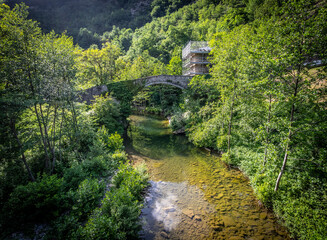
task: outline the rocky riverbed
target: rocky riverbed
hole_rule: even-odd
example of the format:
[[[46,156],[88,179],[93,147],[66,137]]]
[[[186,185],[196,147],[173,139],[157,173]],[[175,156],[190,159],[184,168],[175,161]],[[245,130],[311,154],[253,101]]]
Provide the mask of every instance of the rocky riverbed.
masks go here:
[[[168,127],[168,121],[138,116],[131,116],[132,129],[130,143],[126,150],[130,155],[130,159],[134,164],[145,163],[151,178],[150,185],[147,191],[144,207],[142,211],[141,218],[143,229],[139,236],[144,239],[223,239],[246,239],[259,240],[290,239],[286,229],[280,225],[274,215],[258,203],[247,178],[238,169],[230,169],[220,161],[219,157],[211,155],[209,151],[203,151],[190,144],[184,136],[177,136],[172,134]]]

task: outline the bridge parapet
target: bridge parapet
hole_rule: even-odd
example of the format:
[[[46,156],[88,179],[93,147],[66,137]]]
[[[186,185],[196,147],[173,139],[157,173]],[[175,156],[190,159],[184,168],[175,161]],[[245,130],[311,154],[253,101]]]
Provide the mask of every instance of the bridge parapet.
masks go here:
[[[193,77],[189,76],[171,75],[160,75],[156,76],[152,76],[138,79],[133,80],[135,84],[141,84],[145,87],[158,84],[162,84],[171,85],[182,89],[186,89],[190,80]]]

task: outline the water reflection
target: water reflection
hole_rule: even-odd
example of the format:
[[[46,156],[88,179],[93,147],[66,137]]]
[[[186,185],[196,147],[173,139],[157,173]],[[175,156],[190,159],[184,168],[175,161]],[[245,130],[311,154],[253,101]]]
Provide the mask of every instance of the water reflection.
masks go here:
[[[203,192],[195,186],[191,186],[186,182],[177,183],[158,181],[160,182],[150,181],[151,185],[147,194],[145,206],[142,213],[143,230],[141,234],[143,239],[158,239],[162,238],[179,239],[190,237],[189,239],[200,239],[204,237],[204,233],[209,234],[210,229],[205,220],[205,216],[215,211],[214,206],[208,203],[204,198]]]
[[[146,208],[150,210],[153,218],[158,222],[162,222],[165,230],[170,231],[176,228],[176,226],[181,222],[180,214],[180,210],[177,205],[178,199],[176,195],[174,194],[172,190],[177,183],[161,182],[155,182],[151,181],[151,187],[148,195],[146,199],[147,202],[146,207],[143,211],[146,212]],[[167,185],[171,187],[167,188]]]

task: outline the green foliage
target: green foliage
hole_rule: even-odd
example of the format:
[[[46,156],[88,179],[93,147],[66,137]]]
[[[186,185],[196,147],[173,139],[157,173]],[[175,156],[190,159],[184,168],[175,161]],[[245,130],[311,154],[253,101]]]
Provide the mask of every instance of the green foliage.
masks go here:
[[[1,84],[2,88],[1,99],[1,119],[3,119],[6,136],[14,146],[6,149],[10,152],[14,150],[17,154],[16,158],[20,158],[31,180],[35,181],[36,171],[54,172],[63,139],[67,136],[69,131],[62,135],[63,129],[73,119],[69,116],[74,85],[73,79],[75,74],[74,61],[74,47],[72,39],[63,34],[59,36],[52,32],[48,34],[41,34],[41,30],[35,22],[26,19],[28,14],[25,4],[18,5],[11,11],[8,6],[2,4],[0,21],[1,27]],[[32,170],[31,163],[37,168]],[[30,152],[37,153],[31,156]]]
[[[84,48],[86,48],[95,43],[100,44],[100,35],[104,32],[112,30],[114,25],[120,28],[130,28],[134,29],[143,25],[151,19],[150,13],[151,9],[150,3],[146,2],[141,2],[144,4],[139,4],[139,1],[134,0],[108,1],[96,1],[96,3],[83,0],[81,0],[77,3],[76,1],[72,0],[65,1],[61,0],[55,2],[46,0],[42,1],[34,0],[25,1],[21,0],[6,1],[13,7],[15,3],[24,2],[28,3],[31,8],[30,11],[31,18],[32,18],[40,22],[43,29],[48,32],[54,30],[57,32],[62,32],[67,30],[69,35],[74,37],[78,44]],[[131,14],[133,11],[133,17]]]
[[[84,160],[82,163],[82,171],[85,172],[88,177],[93,177],[102,178],[112,174],[112,171],[117,163],[112,162],[110,161],[111,159],[101,155],[98,156],[91,159]]]
[[[173,12],[177,10],[185,5],[189,4],[193,1],[189,0],[185,1],[177,0],[153,0],[151,4],[152,9],[151,14],[152,17],[161,17],[165,15]]]
[[[102,213],[103,212],[100,211],[93,213],[93,215],[87,223],[83,229],[79,230],[77,234],[79,240],[80,239],[126,239],[125,233],[123,232],[119,232],[119,227],[117,223],[114,219],[107,215],[102,214]]]
[[[181,99],[182,90],[178,88],[172,86],[166,85],[154,85],[149,87],[139,92],[134,96],[133,100],[133,104],[136,109],[141,112],[143,111],[147,113],[159,115],[163,114],[168,115],[172,114],[173,111],[177,108],[179,103],[180,103]]]
[[[173,130],[179,130],[183,128],[187,124],[189,116],[189,111],[188,113],[176,112],[178,113],[174,113],[174,114],[170,119],[170,125]]]
[[[57,217],[61,208],[60,204],[61,196],[61,190],[62,180],[55,175],[49,176],[45,175],[36,182],[31,182],[24,186],[23,185],[17,186],[11,194],[7,203],[6,203],[2,212],[2,225],[9,230],[17,230],[36,221],[41,222]]]
[[[82,181],[86,178],[105,178],[112,175],[113,171],[117,168],[120,163],[126,161],[126,154],[122,152],[123,148],[123,139],[116,133],[109,136],[105,128],[100,128],[98,133],[99,137],[98,141],[94,141],[91,148],[89,152],[85,155],[86,159],[80,162],[76,162],[69,168],[65,169],[63,175],[64,183],[63,185],[65,189],[76,189]]]
[[[102,85],[107,84],[113,81],[118,71],[117,66],[117,58],[121,55],[121,51],[119,47],[109,42],[104,43],[101,49],[91,47],[86,50],[81,50],[76,53],[78,56],[76,60],[76,66],[78,70],[77,76],[79,80],[81,86],[87,84],[98,85]]]
[[[123,186],[127,188],[131,193],[134,197],[136,199],[140,201],[141,200],[140,195],[140,194],[147,185],[147,181],[148,177],[145,172],[144,168],[139,168],[138,171],[134,169],[130,166],[125,164],[126,165],[121,165],[118,172],[117,173],[113,178],[112,182],[115,188],[122,188]]]
[[[64,173],[63,178],[64,179],[63,186],[65,190],[74,189],[75,191],[79,185],[87,176],[87,175],[83,170],[83,168],[81,164],[77,164],[69,168],[65,169]]]
[[[100,201],[100,200],[103,196],[103,191],[104,193],[105,186],[104,182],[99,182],[99,180],[97,179],[86,179],[82,182],[81,182],[76,192],[73,193],[73,197],[74,205],[73,205],[71,214],[76,215],[78,215],[81,220],[85,220],[88,215],[99,205]]]
[[[110,137],[105,127],[103,125],[100,129],[99,127],[98,134],[100,139],[99,140],[103,142],[105,146],[106,150],[107,150],[111,153],[116,152],[114,151],[119,151],[123,150],[124,146],[123,145],[123,140],[119,134],[117,132],[113,134],[110,134]]]
[[[124,163],[126,163],[128,159],[127,156],[127,154],[123,151],[115,151],[111,156],[112,161],[113,161],[118,164],[119,162],[119,164]]]
[[[240,167],[248,176],[259,199],[275,210],[296,237],[303,239],[323,239],[326,235],[326,161],[327,157],[326,94],[326,3],[319,1],[294,0],[285,2],[275,0],[223,1],[200,0],[191,4],[187,1],[157,0],[143,9],[133,1],[104,2],[97,4],[81,1],[77,9],[72,1],[47,3],[43,1],[30,1],[33,7],[32,16],[41,13],[40,18],[53,23],[51,16],[56,16],[70,26],[55,26],[62,31],[67,28],[84,47],[95,44],[85,51],[74,46],[72,38],[52,32],[43,35],[37,23],[27,19],[27,6],[18,5],[12,10],[2,3],[0,7],[0,69],[1,111],[0,160],[1,232],[7,233],[37,222],[52,221],[54,238],[89,239],[125,239],[134,237],[138,234],[141,193],[146,184],[146,177],[123,165],[112,180],[113,185],[98,209],[94,210],[103,194],[105,179],[111,177],[118,165],[127,160],[119,134],[127,124],[125,120],[130,113],[133,97],[136,106],[144,106],[150,112],[173,114],[171,121],[173,128],[185,127],[189,139],[198,146],[209,147],[224,152],[222,160]],[[137,95],[138,89],[132,84],[114,82],[164,74],[181,74],[181,48],[190,40],[212,40],[212,75],[194,77],[185,93],[170,87],[153,86]],[[77,83],[84,85],[109,83],[108,89],[121,105],[109,97],[99,97],[91,107],[71,103]],[[87,11],[95,17],[79,17],[76,12],[65,15],[69,8]],[[123,27],[133,27],[150,20],[150,11],[153,21],[134,31]],[[112,19],[119,19],[119,27],[112,27]],[[133,6],[135,19],[131,20],[128,13]],[[108,42],[98,50],[101,41]],[[41,177],[44,172],[55,175]],[[110,30],[101,36],[103,29]]]
[[[104,196],[105,182],[101,181],[97,179],[93,178],[94,179],[86,179],[80,183],[76,190],[70,190],[66,195],[62,202],[64,203],[66,208],[69,212],[67,212],[56,219],[52,223],[53,228],[47,235],[48,238],[65,239],[76,239],[76,232],[81,224],[87,219],[92,211],[99,205],[102,197]]]
[[[123,133],[122,118],[120,110],[120,106],[117,102],[107,95],[106,96],[102,96],[96,97],[96,99],[92,106],[92,116],[98,126],[105,126],[105,127],[109,133],[113,133],[116,131],[120,133],[121,134]]]
[[[144,169],[137,171],[130,166],[125,164],[120,166],[119,170],[112,180],[113,186],[102,201],[102,206],[94,212],[92,216],[84,227],[79,229],[79,237],[83,239],[104,239],[108,238],[113,239],[127,239],[136,238],[140,229],[139,220],[140,209],[142,205],[140,202],[140,194],[147,185],[147,177],[144,173]]]
[[[274,202],[274,209],[278,215],[282,217],[285,221],[287,227],[290,229],[293,236],[301,236],[302,239],[324,239],[327,234],[327,229],[326,221],[327,217],[326,210],[326,196],[325,192],[326,187],[326,183],[320,183],[319,182],[320,186],[315,184],[314,188],[310,187],[307,191],[301,191],[296,193],[296,197],[292,196],[294,193],[292,188],[287,194],[279,196]],[[314,179],[311,180],[315,181]]]
[[[172,75],[182,75],[182,59],[179,57],[177,56],[173,56],[175,57],[172,57],[167,66],[167,74]]]
[[[80,60],[76,54],[79,50],[73,43],[72,39],[64,34],[58,36],[53,32],[43,35],[37,23],[26,19],[28,15],[27,8],[23,3],[11,10],[8,6],[0,4],[0,52],[1,128],[0,193],[1,211],[0,226],[1,238],[6,238],[18,230],[31,235],[36,224],[48,224],[47,237],[58,239],[77,238],[77,230],[88,219],[91,212],[99,205],[109,179],[121,163],[128,159],[123,149],[123,140],[117,132],[123,132],[123,119],[118,104],[110,98],[99,97],[92,106],[72,102],[76,85],[76,65],[80,74],[100,70],[97,68],[92,70],[89,65],[82,69],[76,62]],[[114,66],[120,51],[115,45],[107,43],[98,52],[94,46],[85,52],[92,55],[94,61],[105,58],[105,63],[99,67],[108,67],[100,79],[113,79]],[[131,173],[139,182],[131,181],[128,185],[135,194],[140,194],[139,188],[146,186],[136,175]],[[132,206],[133,224],[138,220],[139,202],[136,208]],[[117,216],[113,225],[121,225]],[[120,204],[119,209],[129,208]],[[134,194],[133,198],[142,199]]]
[[[116,45],[124,52],[126,52],[129,48],[131,44],[133,33],[133,32],[130,28],[126,29],[127,28],[120,29],[119,27],[113,26],[113,27],[112,31],[108,32],[105,32],[101,37],[101,41],[106,42],[111,42]]]

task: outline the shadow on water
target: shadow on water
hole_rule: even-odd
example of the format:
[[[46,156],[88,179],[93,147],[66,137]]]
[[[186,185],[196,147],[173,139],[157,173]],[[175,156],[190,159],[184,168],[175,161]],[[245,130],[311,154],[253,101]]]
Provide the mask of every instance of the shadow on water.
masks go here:
[[[185,136],[173,135],[166,120],[149,117],[132,115],[126,143],[126,149],[131,160],[136,164],[146,163],[151,180],[142,211],[141,218],[143,229],[139,236],[144,239],[251,239],[290,239],[285,229],[278,224],[273,214],[257,206],[255,197],[247,179],[238,171],[234,169],[229,170],[221,163],[219,158],[197,148],[189,142]]]

